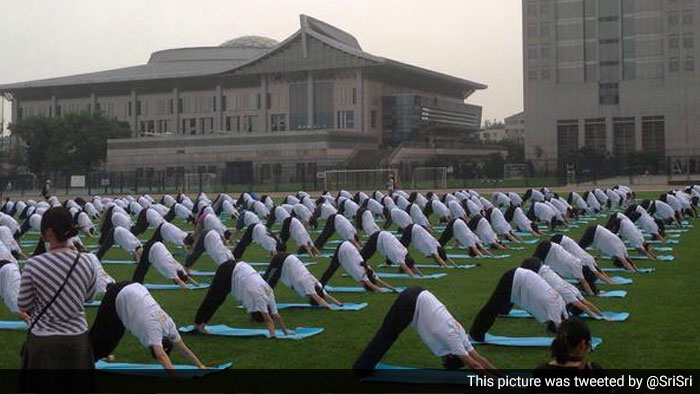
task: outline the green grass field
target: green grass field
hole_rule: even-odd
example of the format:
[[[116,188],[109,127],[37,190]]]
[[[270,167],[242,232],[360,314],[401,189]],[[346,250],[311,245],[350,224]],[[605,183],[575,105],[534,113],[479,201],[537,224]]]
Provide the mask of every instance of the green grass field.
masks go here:
[[[700,303],[700,288],[697,284],[698,270],[696,258],[700,250],[696,240],[700,233],[700,225],[681,235],[680,244],[672,245],[675,262],[639,261],[641,267],[652,266],[658,269],[651,274],[623,274],[634,278],[634,284],[619,286],[603,286],[603,289],[626,289],[628,297],[614,299],[594,298],[594,302],[603,310],[628,311],[632,315],[623,323],[594,321],[589,323],[594,335],[603,338],[603,343],[590,357],[606,368],[694,368],[700,361],[700,339],[697,335],[696,312]],[[301,341],[233,338],[184,334],[184,340],[205,363],[232,359],[234,368],[291,368],[300,369],[319,368],[342,369],[350,367],[379,325],[395,297],[391,294],[352,294],[336,293],[340,301],[369,302],[369,307],[357,312],[318,310],[285,310],[281,312],[288,326],[323,326],[326,330],[321,334]],[[405,286],[416,284],[432,291],[467,329],[476,313],[489,296],[498,279],[503,272],[518,265],[524,257],[531,255],[536,245],[526,245],[525,251],[510,252],[512,258],[497,260],[482,258],[480,267],[467,270],[445,270],[449,274],[442,279],[420,280],[389,280],[392,284]],[[439,362],[411,329],[407,329],[383,360],[404,365],[439,367]],[[480,346],[479,350],[499,368],[531,368],[548,359],[548,349]],[[153,291],[154,297],[179,325],[190,324],[206,290],[190,291],[174,290],[170,291]],[[499,318],[490,332],[496,334],[534,336],[547,335],[543,326],[531,319],[511,319]],[[0,331],[0,368],[15,368],[19,366],[19,350],[26,333],[21,331]],[[230,296],[210,322],[249,327],[255,326]],[[128,332],[115,352],[118,361],[151,362],[150,355]],[[117,280],[129,279],[135,266],[109,264],[104,267]],[[275,290],[277,301],[302,301],[298,296],[280,282]],[[246,252],[245,261],[269,261],[260,248],[254,245]],[[204,254],[195,267],[201,270],[214,270],[216,265]],[[310,269],[319,278],[330,259],[321,258]],[[352,285],[351,279],[342,276],[341,268],[330,282],[334,285]],[[150,269],[146,282],[166,282],[155,270]],[[127,258],[126,254],[115,246],[106,258]],[[4,308],[0,308],[0,319],[15,319]],[[577,240],[584,226],[566,233]],[[96,308],[88,308],[88,323],[94,319]],[[83,238],[87,244],[95,243],[96,239]],[[185,361],[173,353],[175,362]],[[179,251],[173,254],[182,261],[183,257]],[[26,235],[25,239],[35,239],[37,235]],[[372,263],[380,263],[376,254]],[[602,266],[611,266],[610,262],[603,261]]]

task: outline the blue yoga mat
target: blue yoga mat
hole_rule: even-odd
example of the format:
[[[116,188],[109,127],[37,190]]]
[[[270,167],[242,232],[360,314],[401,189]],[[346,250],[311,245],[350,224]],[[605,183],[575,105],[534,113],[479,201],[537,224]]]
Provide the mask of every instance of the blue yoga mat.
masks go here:
[[[671,261],[675,260],[675,256],[671,255],[659,255],[655,258],[658,260],[665,261]],[[643,255],[633,255],[635,256],[630,256],[631,259],[636,260],[651,260],[651,258],[647,256]]]
[[[247,328],[231,327],[224,324],[220,324],[216,325],[205,325],[211,336],[212,335],[240,337],[255,337],[260,336],[269,337],[269,333],[267,329],[257,328]],[[275,330],[277,340],[278,339],[290,339],[299,340],[319,334],[324,331],[323,327],[297,327],[296,329],[290,330],[292,332],[288,335],[285,335],[280,328]],[[197,332],[193,325],[179,327],[179,331],[186,333]]]
[[[597,297],[606,298],[621,298],[626,297],[628,291],[624,290],[612,290],[610,291],[601,291],[598,295],[597,293]]]
[[[182,288],[178,285],[174,283],[147,283],[143,285],[150,290],[181,290]],[[190,290],[207,289],[211,284],[204,282],[202,282],[197,285],[190,283],[187,284],[187,286]]]
[[[521,246],[509,246],[509,248],[510,250],[519,251],[525,250],[525,247]]]
[[[625,321],[629,316],[629,312],[621,312],[603,311],[603,315],[610,321],[618,322]],[[499,315],[503,317],[516,318],[530,318],[533,316],[525,310],[517,309],[513,309],[506,315]],[[585,312],[578,317],[585,318],[590,318]]]
[[[687,229],[666,229],[665,231],[668,233],[684,233],[690,231]]]
[[[516,337],[492,335],[487,333],[485,336],[485,341],[481,342],[470,340],[474,344],[483,344],[516,347],[549,347],[553,341],[553,337]],[[591,340],[591,345],[593,349],[602,343],[602,339],[598,337],[593,337]]]
[[[655,249],[653,250],[667,252],[672,252],[673,250],[673,248],[672,247],[664,246],[658,246],[653,248]]]
[[[363,309],[368,306],[368,303],[357,303],[347,302],[340,305],[330,304],[330,310],[337,311],[358,311]],[[278,310],[287,309],[295,309],[299,308],[308,309],[327,309],[320,306],[314,306],[307,303],[276,303]]]
[[[334,286],[326,285],[324,289],[329,292],[346,293],[363,293],[368,292],[363,287],[357,286]],[[403,291],[406,287],[395,287],[399,293],[400,292]],[[391,292],[391,290],[384,287],[380,288],[386,292]]]
[[[104,259],[100,260],[102,264],[135,264],[134,260],[128,259]]]
[[[93,301],[85,302],[84,305],[86,307],[99,307],[101,304],[101,300],[91,300]]]
[[[615,267],[613,268],[602,268],[603,273],[604,272],[610,272],[629,273],[633,273],[633,271],[630,271],[624,268],[619,267]],[[650,273],[656,270],[654,269],[656,268],[638,268],[637,273]]]
[[[216,272],[217,271],[203,271],[193,270],[189,272],[190,277],[191,276],[214,276]]]
[[[467,269],[474,268],[480,266],[477,264],[463,264],[454,266],[452,265],[448,265],[447,267],[443,267],[436,264],[416,264],[415,266],[422,269],[426,268],[443,269]]]
[[[509,258],[510,256],[509,254],[489,255],[484,255],[481,257],[477,257],[471,256],[468,254],[463,254],[455,253],[451,254],[449,253],[448,252],[447,257],[453,259],[466,259],[479,258],[500,259]]]
[[[447,273],[439,273],[425,274],[421,276],[417,275],[414,277],[409,276],[409,275],[404,273],[388,272],[376,272],[380,278],[390,278],[413,279],[436,279],[441,278],[447,276]]]
[[[667,239],[665,243],[670,244],[679,244],[679,240],[675,239]],[[653,244],[664,244],[664,242],[660,240],[649,240],[648,243]]]
[[[105,372],[141,376],[164,377],[170,377],[170,374],[159,364],[130,363],[126,362],[108,362],[100,360],[95,363],[95,369]],[[200,369],[193,365],[174,365],[176,377],[187,378],[201,377],[227,369],[232,365],[232,362],[224,362],[205,369]]]
[[[520,242],[518,243],[527,244],[536,244],[540,242],[541,240],[538,238],[532,238],[530,239],[524,239]]]
[[[529,232],[515,231],[514,230],[514,234],[521,237],[526,236],[532,236],[533,234]],[[538,239],[536,238],[535,238],[536,240]]]
[[[23,321],[6,321],[2,320],[4,321],[0,321],[0,330],[25,330],[28,328],[26,323]]]

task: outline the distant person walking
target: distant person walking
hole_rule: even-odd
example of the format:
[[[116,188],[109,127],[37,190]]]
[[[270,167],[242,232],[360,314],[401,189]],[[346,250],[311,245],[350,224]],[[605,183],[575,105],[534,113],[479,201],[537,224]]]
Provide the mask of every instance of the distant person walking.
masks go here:
[[[91,299],[94,294],[97,274],[88,256],[77,252],[68,240],[79,234],[69,210],[64,207],[55,207],[45,211],[41,221],[41,236],[49,245],[49,251],[29,259],[22,273],[18,301],[19,312],[28,314],[27,322],[29,326],[27,338],[22,350],[21,370],[50,369],[77,369],[90,370],[94,369],[92,353],[83,303]],[[34,375],[24,375],[21,380],[20,392],[38,392],[51,390],[60,387],[72,391],[94,391],[94,376],[86,374],[84,380],[76,380],[73,387],[57,386],[58,374],[47,374],[39,379]]]
[[[44,186],[41,193],[43,197],[47,200],[49,199],[50,195],[50,190],[51,180],[47,179],[45,182]]]

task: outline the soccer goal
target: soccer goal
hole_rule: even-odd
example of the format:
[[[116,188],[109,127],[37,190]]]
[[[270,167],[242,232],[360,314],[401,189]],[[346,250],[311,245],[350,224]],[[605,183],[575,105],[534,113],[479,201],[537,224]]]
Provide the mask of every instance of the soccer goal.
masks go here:
[[[411,185],[413,189],[447,189],[447,181],[448,167],[418,167],[413,170]]]
[[[358,170],[330,170],[317,173],[317,178],[323,179],[324,190],[333,190],[337,191],[342,189],[351,190],[373,190],[377,189],[386,190],[391,174],[398,181],[398,173],[396,169],[360,169]]]

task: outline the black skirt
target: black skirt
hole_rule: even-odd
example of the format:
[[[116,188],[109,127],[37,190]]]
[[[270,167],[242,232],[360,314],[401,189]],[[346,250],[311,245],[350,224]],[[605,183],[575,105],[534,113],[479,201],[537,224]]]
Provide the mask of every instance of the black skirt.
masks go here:
[[[88,332],[77,335],[65,335],[43,336],[29,335],[24,345],[22,356],[22,375],[20,381],[20,392],[37,392],[56,391],[58,387],[62,391],[86,392],[96,390],[93,357]]]

